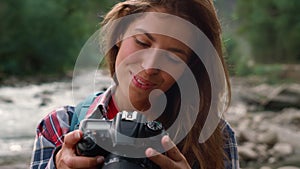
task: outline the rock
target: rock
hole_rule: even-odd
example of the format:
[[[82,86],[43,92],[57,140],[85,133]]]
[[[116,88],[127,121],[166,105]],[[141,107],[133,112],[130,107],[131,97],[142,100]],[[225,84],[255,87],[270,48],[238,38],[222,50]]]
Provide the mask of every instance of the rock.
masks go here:
[[[238,149],[239,156],[244,160],[247,161],[256,160],[258,158],[258,154],[252,149],[248,147],[244,146],[240,146]]]
[[[296,128],[300,129],[300,116],[296,117],[293,117],[290,122],[290,124],[295,126]]]
[[[265,108],[273,110],[281,110],[284,108],[289,107],[293,107],[300,108],[300,87],[298,86],[286,86],[275,96],[270,99],[267,103],[264,104]]]
[[[285,64],[287,65],[283,65],[282,68],[280,75],[280,78],[285,79],[291,79],[296,82],[300,82],[299,79],[300,81],[300,76],[299,71],[300,73],[300,68],[299,64]]]
[[[299,167],[291,166],[286,166],[277,168],[278,169],[300,169]]]
[[[239,94],[241,94],[241,98],[243,102],[247,103],[249,105],[261,105],[261,99],[258,95],[251,91],[243,91]]]
[[[230,121],[240,122],[245,115],[246,115],[248,110],[247,111],[247,106],[246,104],[241,102],[242,101],[236,101],[238,102],[230,105],[232,106],[230,106],[225,114],[226,119]],[[239,122],[238,124],[240,124]]]
[[[268,158],[268,153],[267,152],[268,148],[267,145],[263,144],[259,144],[255,146],[255,149],[259,155],[259,156],[261,159],[263,161]]]
[[[267,166],[264,166],[260,167],[260,169],[272,169],[272,168]]]
[[[245,141],[245,142],[249,141],[252,142],[256,142],[256,132],[250,129],[246,130],[242,130],[240,133],[240,141]]]
[[[241,92],[241,98],[250,105],[258,105],[263,107],[268,110],[274,110],[276,111],[281,110],[287,107],[291,107],[300,108],[300,85],[296,84],[292,85],[284,85],[276,86],[276,87],[264,84],[262,84],[248,90],[243,92]]]
[[[241,120],[238,125],[238,130],[242,131],[247,130],[248,130],[250,125],[251,121],[249,118],[244,118],[246,119]]]
[[[261,122],[264,118],[264,114],[259,114],[253,117],[253,122],[255,125]]]
[[[253,123],[251,119],[248,117],[246,118],[245,118],[239,121],[237,128],[238,132],[238,138],[240,142],[256,142],[256,131],[251,128],[251,124]]]
[[[299,109],[291,108],[285,108],[275,117],[274,118],[274,122],[275,122],[282,125],[286,126],[290,126],[295,128],[295,131],[299,131],[300,129],[300,111]]]
[[[291,145],[286,143],[278,143],[269,151],[272,151],[274,153],[273,156],[280,157],[285,157],[292,154],[293,153],[293,149]]]
[[[272,164],[278,161],[279,160],[275,157],[271,157],[268,159],[268,163]]]
[[[44,95],[41,99],[41,103],[39,105],[40,107],[45,106],[46,106],[50,103],[51,103],[52,100],[48,97],[44,97]]]
[[[277,133],[273,131],[269,131],[271,130],[264,132],[258,134],[257,138],[257,142],[263,144],[265,144],[271,147],[278,142],[278,140]]]
[[[246,147],[250,149],[254,149],[253,150],[256,148],[256,144],[252,142],[246,142],[241,146]]]
[[[5,165],[1,165],[0,168],[3,169],[28,169],[29,168],[29,164],[18,163],[18,164]]]
[[[11,98],[4,96],[0,96],[0,101],[6,103],[13,103],[13,100]]]

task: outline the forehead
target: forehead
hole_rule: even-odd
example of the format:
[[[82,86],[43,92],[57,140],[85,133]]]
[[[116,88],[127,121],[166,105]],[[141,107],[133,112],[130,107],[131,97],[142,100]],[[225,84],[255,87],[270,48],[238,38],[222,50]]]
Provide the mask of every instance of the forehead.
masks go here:
[[[188,45],[189,46],[193,40],[193,27],[191,27],[189,22],[174,15],[164,13],[152,12],[147,12],[143,13],[138,17],[133,20],[129,26],[125,34],[125,38],[137,34],[136,29],[140,29],[143,30],[148,33],[158,34],[177,39],[182,42]]]

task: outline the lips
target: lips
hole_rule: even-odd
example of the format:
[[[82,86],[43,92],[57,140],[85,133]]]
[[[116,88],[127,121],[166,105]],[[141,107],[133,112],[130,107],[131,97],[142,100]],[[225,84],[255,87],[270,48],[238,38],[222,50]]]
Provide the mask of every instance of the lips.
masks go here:
[[[132,81],[135,86],[144,90],[146,90],[154,88],[156,85],[156,84],[144,79],[144,78],[141,77],[137,75],[134,75]]]

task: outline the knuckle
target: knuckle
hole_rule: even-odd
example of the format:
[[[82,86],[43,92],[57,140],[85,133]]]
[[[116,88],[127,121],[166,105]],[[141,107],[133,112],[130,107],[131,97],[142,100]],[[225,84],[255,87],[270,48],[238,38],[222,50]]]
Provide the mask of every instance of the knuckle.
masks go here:
[[[94,158],[90,158],[86,159],[86,165],[89,167],[93,167],[97,165],[97,160],[95,156]]]
[[[71,168],[74,166],[74,161],[70,156],[66,156],[65,158],[64,156],[62,160],[65,165]]]
[[[165,160],[167,161],[163,162],[161,167],[165,169],[171,169],[169,168],[175,169],[177,169],[173,167],[175,167],[174,163],[170,160]]]
[[[63,146],[65,146],[69,144],[70,140],[70,136],[68,135],[67,134],[64,138]]]
[[[96,158],[93,158],[88,161],[87,162],[89,167],[92,167],[96,165],[97,163],[97,162]]]

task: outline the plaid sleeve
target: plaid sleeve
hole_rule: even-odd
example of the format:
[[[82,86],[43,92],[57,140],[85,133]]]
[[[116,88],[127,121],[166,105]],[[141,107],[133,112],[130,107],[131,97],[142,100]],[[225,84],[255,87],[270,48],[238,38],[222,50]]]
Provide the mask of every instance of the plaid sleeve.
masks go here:
[[[224,150],[227,157],[228,158],[224,159],[225,163],[225,168],[228,169],[239,169],[239,160],[238,156],[237,143],[234,131],[233,130],[229,124],[228,122],[224,121],[223,132],[226,139],[225,140]]]
[[[64,135],[69,132],[70,124],[74,111],[74,107],[66,106],[67,107],[60,108],[54,111],[49,114],[41,121],[36,130],[36,137],[34,142],[34,146],[31,161],[30,168],[33,169],[54,169],[55,167],[53,157],[54,150],[62,144]]]

